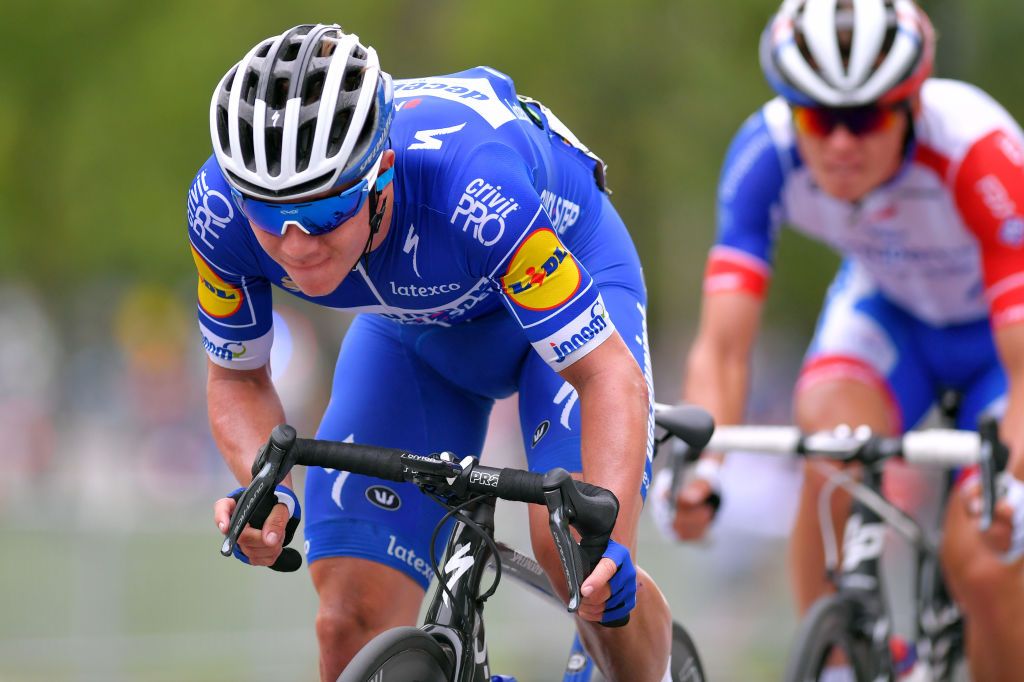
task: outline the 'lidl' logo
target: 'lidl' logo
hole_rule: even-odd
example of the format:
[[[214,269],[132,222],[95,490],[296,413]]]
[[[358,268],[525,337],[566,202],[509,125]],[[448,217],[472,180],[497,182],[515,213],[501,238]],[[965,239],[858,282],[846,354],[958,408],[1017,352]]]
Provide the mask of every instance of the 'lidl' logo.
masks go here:
[[[516,251],[502,280],[502,284],[507,294],[517,305],[530,310],[548,310],[562,305],[576,293],[581,281],[581,273],[573,257],[561,243],[551,229],[545,228],[532,233]]]
[[[239,310],[243,301],[243,295],[241,290],[229,284],[220,278],[193,247],[192,254],[199,274],[198,283],[198,299],[200,307],[206,314],[216,318],[224,318],[229,317]]]

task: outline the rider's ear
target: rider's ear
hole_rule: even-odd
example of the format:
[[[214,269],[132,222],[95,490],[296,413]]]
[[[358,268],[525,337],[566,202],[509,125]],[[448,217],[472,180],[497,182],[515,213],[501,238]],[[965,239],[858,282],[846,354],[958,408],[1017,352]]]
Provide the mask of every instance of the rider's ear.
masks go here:
[[[380,168],[380,172],[383,172],[390,168],[394,165],[395,157],[395,153],[392,149],[388,149],[383,152]]]

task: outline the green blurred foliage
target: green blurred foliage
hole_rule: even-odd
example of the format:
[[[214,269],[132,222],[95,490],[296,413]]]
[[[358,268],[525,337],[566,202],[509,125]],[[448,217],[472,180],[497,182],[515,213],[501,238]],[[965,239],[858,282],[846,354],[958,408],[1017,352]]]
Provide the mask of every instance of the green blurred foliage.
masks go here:
[[[56,0],[6,4],[0,24],[0,85],[5,96],[0,112],[0,195],[4,208],[0,232],[0,268],[6,277],[29,280],[51,295],[100,277],[183,282],[193,277],[185,239],[185,193],[193,174],[210,152],[207,118],[208,97],[219,77],[259,39],[302,21],[337,21],[377,48],[385,68],[398,77],[448,73],[481,63],[512,74],[520,91],[544,101],[609,164],[613,199],[634,233],[652,290],[653,323],[672,325],[696,311],[703,258],[713,238],[714,190],[723,152],[740,122],[770,96],[756,61],[757,38],[776,0],[661,1],[603,2],[592,0],[501,3],[448,1],[345,3],[310,0],[286,3],[208,2],[143,3],[125,0]],[[1020,118],[1024,113],[1024,91],[1019,87],[1024,4],[993,0],[938,0],[924,3],[940,31],[939,74],[973,81],[990,92]],[[782,243],[786,274],[777,278],[770,314],[802,322],[812,318],[836,259],[806,240],[787,238]]]

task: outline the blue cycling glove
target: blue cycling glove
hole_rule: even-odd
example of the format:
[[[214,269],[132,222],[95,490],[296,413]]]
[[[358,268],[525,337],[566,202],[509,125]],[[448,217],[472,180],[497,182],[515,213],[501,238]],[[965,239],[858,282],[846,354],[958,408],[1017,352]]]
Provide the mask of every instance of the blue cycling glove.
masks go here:
[[[301,518],[301,507],[298,499],[294,492],[284,485],[278,485],[275,490],[275,496],[267,498],[265,502],[255,511],[249,525],[255,528],[261,528],[265,520],[276,504],[284,504],[289,510],[289,518],[286,524],[284,538],[282,546],[287,547],[293,538]],[[296,549],[286,548],[270,568],[277,571],[288,572],[297,570],[302,564],[301,556]],[[251,564],[237,542],[232,551],[233,556],[245,564]],[[240,487],[225,496],[231,498],[238,502],[245,488]]]
[[[611,559],[618,569],[609,582],[611,595],[605,604],[605,609],[601,620],[602,624],[609,624],[623,619],[636,607],[637,579],[636,569],[632,561],[629,550],[624,546],[610,539],[602,558]]]

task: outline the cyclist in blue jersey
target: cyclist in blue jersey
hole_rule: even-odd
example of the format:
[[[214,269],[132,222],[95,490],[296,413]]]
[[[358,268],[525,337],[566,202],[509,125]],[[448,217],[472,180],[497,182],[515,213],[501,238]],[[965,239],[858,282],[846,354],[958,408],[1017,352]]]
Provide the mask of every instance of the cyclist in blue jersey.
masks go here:
[[[244,485],[257,450],[285,415],[271,379],[272,286],[326,307],[358,312],[339,351],[331,396],[316,437],[430,452],[479,453],[493,401],[517,393],[529,468],[543,472],[558,465],[614,492],[620,501],[620,517],[604,558],[583,585],[584,602],[577,619],[582,638],[609,680],[667,680],[671,614],[657,587],[634,563],[637,523],[649,478],[653,433],[645,292],[637,253],[604,188],[604,166],[543,105],[517,95],[509,77],[484,66],[449,75],[394,81],[380,68],[376,52],[335,25],[301,25],[260,42],[222,77],[212,96],[210,122],[214,154],[198,172],[188,196],[189,234],[198,274],[198,317],[209,368],[207,393],[212,432],[232,473]],[[330,470],[310,469],[306,484],[306,553],[320,602],[317,618],[321,679],[334,680],[359,648],[384,629],[414,623],[429,579],[430,532],[444,511],[415,488]],[[275,562],[300,511],[288,479],[263,530],[247,529],[240,540],[241,559],[259,566]],[[566,597],[544,509],[530,508],[534,554]],[[228,496],[215,503],[215,522],[224,531],[236,500]],[[623,628],[599,627],[632,611],[632,621]]]
[[[976,428],[980,413],[1002,414],[1001,435],[1012,450],[996,525],[984,534],[978,532],[979,487],[966,476],[946,511],[942,557],[948,580],[966,616],[968,650],[975,679],[1019,679],[1024,662],[1024,360],[1024,134],[1010,115],[987,94],[963,82],[930,78],[936,41],[927,15],[910,0],[786,0],[762,33],[760,56],[766,78],[779,95],[744,122],[728,152],[718,187],[718,236],[707,262],[700,327],[689,357],[685,396],[709,409],[720,423],[737,423],[743,418],[751,349],[756,338],[778,230],[785,223],[835,248],[844,261],[829,291],[796,388],[794,418],[807,432],[863,423],[879,434],[896,434],[915,427],[944,389],[961,393],[960,428]],[[829,590],[817,509],[823,478],[813,465],[807,466],[791,546],[793,588],[801,611]],[[719,465],[716,455],[698,462],[698,477],[675,500],[674,534],[684,540],[701,536],[712,519]],[[837,519],[848,513],[849,497],[835,496]]]

